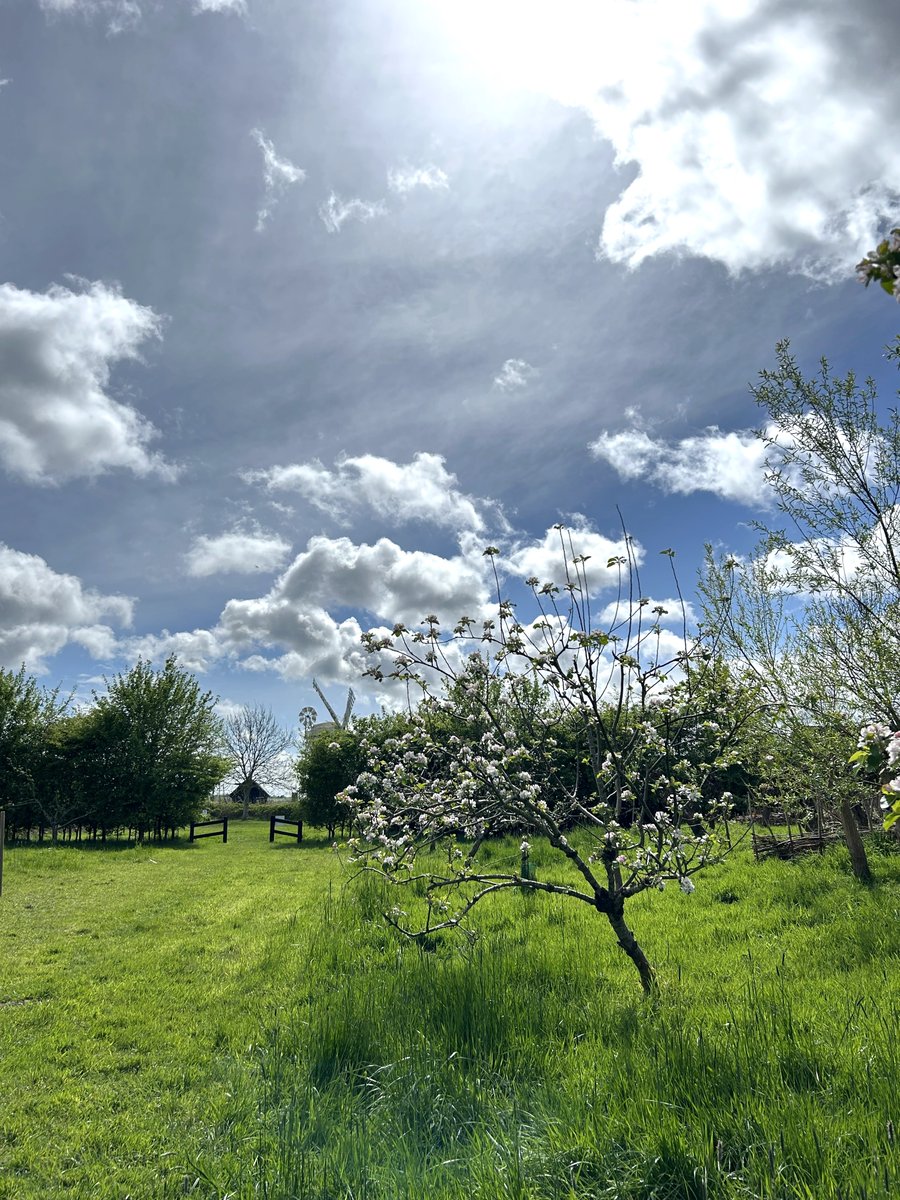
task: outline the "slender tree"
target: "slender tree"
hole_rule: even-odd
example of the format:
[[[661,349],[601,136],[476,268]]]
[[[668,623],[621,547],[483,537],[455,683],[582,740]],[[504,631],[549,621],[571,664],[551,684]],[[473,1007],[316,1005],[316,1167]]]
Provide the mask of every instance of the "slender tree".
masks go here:
[[[900,417],[895,409],[881,417],[874,382],[835,376],[824,358],[817,376],[804,376],[784,341],[777,346],[777,368],[762,372],[753,393],[767,419],[758,434],[767,447],[766,476],[781,524],[758,524],[763,539],[754,557],[746,562],[709,555],[701,585],[707,623],[718,626],[734,651],[757,676],[779,716],[782,734],[800,749],[824,730],[848,738],[847,756],[852,745],[850,727],[874,719],[900,726]],[[839,784],[835,796],[855,873],[863,881],[871,876],[852,806],[853,780],[839,779],[830,767],[823,778]]]
[[[254,782],[264,786],[284,783],[291,770],[291,764],[285,759],[293,740],[291,734],[279,725],[271,709],[258,704],[240,707],[228,715],[222,723],[222,740],[225,757],[229,760],[231,776],[238,781],[237,791],[243,804],[243,818],[248,819],[251,792]]]
[[[498,597],[497,619],[478,623],[464,616],[449,633],[430,615],[417,630],[398,624],[388,636],[367,635],[376,679],[388,673],[422,689],[423,699],[400,736],[362,741],[367,767],[344,795],[356,819],[355,861],[408,892],[385,916],[400,930],[416,938],[462,924],[476,904],[503,889],[515,888],[565,897],[587,905],[605,918],[648,993],[654,989],[654,970],[624,914],[629,898],[672,880],[691,893],[695,873],[727,851],[717,822],[728,810],[728,798],[711,794],[705,785],[739,735],[741,720],[721,706],[706,711],[697,701],[698,685],[714,658],[714,646],[683,629],[678,649],[668,652],[659,621],[666,613],[642,597],[630,540],[625,555],[609,562],[620,569],[620,599],[610,624],[595,626],[584,556],[575,554],[568,532],[558,527],[566,577],[559,582],[529,580],[540,616],[527,625],[517,619],[513,604]],[[521,837],[519,863],[504,866],[489,850],[492,839],[509,832]],[[531,868],[530,852],[540,843],[554,865],[539,879]],[[464,737],[447,731],[460,696],[466,698],[462,715],[472,732]],[[705,740],[703,757],[692,753],[700,738]],[[485,552],[495,562],[496,547]]]

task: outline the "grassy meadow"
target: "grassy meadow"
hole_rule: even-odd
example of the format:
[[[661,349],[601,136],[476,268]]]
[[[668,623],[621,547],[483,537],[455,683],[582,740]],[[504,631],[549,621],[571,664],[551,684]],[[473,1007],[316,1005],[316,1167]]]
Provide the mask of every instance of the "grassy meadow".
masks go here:
[[[794,863],[754,863],[745,850],[699,877],[693,896],[671,888],[632,901],[630,919],[660,974],[660,994],[649,1003],[602,917],[570,901],[510,892],[475,910],[476,942],[447,936],[429,951],[400,940],[376,918],[388,900],[377,880],[350,881],[325,842],[268,844],[265,824],[233,822],[228,841],[99,850],[76,846],[7,848],[0,910],[0,1199],[49,1200],[59,1197],[374,1200],[700,1200],[894,1200],[900,1193],[900,1042],[900,855],[872,852],[878,884],[863,889],[851,877],[841,850]],[[538,872],[549,878],[554,868],[539,845],[531,853]],[[492,848],[498,862],[519,856],[512,840]]]

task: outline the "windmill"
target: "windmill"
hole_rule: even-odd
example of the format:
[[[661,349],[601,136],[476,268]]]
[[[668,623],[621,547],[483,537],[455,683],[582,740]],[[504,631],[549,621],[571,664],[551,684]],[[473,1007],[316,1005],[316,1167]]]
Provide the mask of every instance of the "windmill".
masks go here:
[[[299,722],[304,738],[308,739],[310,733],[315,724],[317,713],[316,709],[311,706],[304,706],[299,713]]]
[[[347,700],[343,718],[339,717],[315,679],[312,681],[314,689],[333,720],[316,724],[311,723],[307,731],[307,736],[329,729],[336,728],[346,730],[350,727],[352,712],[356,697],[351,686],[348,690]],[[304,709],[301,715],[301,723],[304,719],[303,713],[308,712],[312,713],[312,721],[315,721],[315,709]]]

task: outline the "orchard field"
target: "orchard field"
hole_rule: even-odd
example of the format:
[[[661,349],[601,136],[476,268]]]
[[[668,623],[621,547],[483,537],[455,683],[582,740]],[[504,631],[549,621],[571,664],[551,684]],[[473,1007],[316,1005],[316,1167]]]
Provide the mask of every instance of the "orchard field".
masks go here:
[[[876,884],[865,888],[852,878],[843,849],[792,863],[754,863],[745,849],[697,876],[695,893],[648,891],[631,902],[632,921],[660,975],[658,995],[646,1000],[604,920],[586,907],[550,896],[509,892],[478,907],[473,943],[456,934],[422,947],[400,939],[378,916],[392,901],[379,880],[352,880],[325,842],[269,844],[264,824],[234,822],[228,842],[99,849],[49,845],[7,848],[0,914],[0,1193],[3,1200],[50,1200],[63,1196],[148,1200],[159,1197],[480,1200],[700,1200],[888,1200],[900,1194],[897,1082],[900,1072],[900,857],[869,846]],[[549,879],[560,868],[539,842],[531,851],[535,870]],[[488,848],[499,867],[519,856],[511,838]]]

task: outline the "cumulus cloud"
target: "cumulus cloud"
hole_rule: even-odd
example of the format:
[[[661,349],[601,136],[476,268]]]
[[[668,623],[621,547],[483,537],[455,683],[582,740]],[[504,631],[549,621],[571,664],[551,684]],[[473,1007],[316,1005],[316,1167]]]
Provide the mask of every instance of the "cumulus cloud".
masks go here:
[[[511,392],[524,389],[532,378],[538,374],[538,370],[523,359],[513,358],[505,361],[500,371],[493,381],[493,389],[505,392]]]
[[[618,433],[605,432],[588,447],[593,456],[610,464],[623,479],[649,482],[669,493],[688,494],[701,490],[750,507],[768,507],[772,500],[772,493],[767,481],[766,459],[773,451],[751,430],[724,432],[712,425],[701,434],[671,441],[652,437],[638,427]]]
[[[686,623],[692,627],[696,622],[696,613],[690,602],[671,597],[660,600],[650,597],[640,598],[636,607],[640,608],[642,615],[642,622],[645,629],[654,624],[680,628]],[[597,618],[599,625],[609,627],[627,621],[631,610],[627,602],[612,600],[602,609]]]
[[[615,560],[627,555],[628,549],[622,537],[611,539],[591,529],[583,519],[576,517],[570,526],[561,531],[554,528],[548,529],[541,540],[520,545],[502,559],[502,565],[505,570],[524,579],[535,578],[541,583],[551,582],[561,587],[566,581],[568,568],[570,577],[575,578],[576,569],[572,564],[573,558],[583,555],[589,560],[583,565],[589,593],[595,595],[607,588],[616,586],[623,568]],[[641,565],[644,557],[643,547],[632,539],[631,552],[635,565]]]
[[[430,191],[445,190],[449,189],[449,176],[440,168],[430,164],[425,166],[415,167],[407,166],[389,169],[387,176],[388,186],[391,191],[400,196],[405,196],[415,189],[422,188]]]
[[[388,213],[384,201],[367,202],[357,197],[346,201],[332,191],[327,201],[319,207],[319,215],[329,233],[339,233],[343,225],[350,219],[365,223]]]
[[[272,141],[266,138],[260,129],[255,128],[250,132],[263,154],[264,176],[264,195],[263,202],[257,213],[256,232],[262,232],[273,211],[275,206],[291,185],[305,180],[307,172],[291,163],[288,159],[278,157]],[[202,0],[201,6],[210,11],[219,11],[224,7],[243,8],[243,4],[229,3],[224,0]]]
[[[717,259],[733,271],[783,264],[817,275],[842,274],[874,240],[881,224],[894,211],[900,189],[900,150],[893,132],[900,96],[900,84],[890,50],[900,36],[900,9],[870,0],[856,6],[852,22],[841,0],[827,0],[812,7],[785,0],[699,0],[674,6],[663,0],[649,0],[622,13],[626,42],[641,47],[640,55],[620,54],[618,70],[586,105],[601,133],[612,141],[619,163],[636,163],[639,173],[605,215],[600,251],[633,267],[651,255],[678,250]]]
[[[849,11],[845,0],[820,0],[816,5],[789,0],[613,0],[601,4],[578,0],[460,0],[440,7],[449,32],[459,39],[462,53],[480,58],[491,78],[545,93],[562,103],[586,110],[628,174],[628,182],[604,216],[599,252],[632,267],[653,255],[671,252],[706,256],[734,271],[780,265],[826,278],[847,270],[874,242],[879,228],[895,214],[900,193],[900,143],[896,136],[896,114],[900,109],[900,73],[896,68],[896,47],[900,40],[900,6],[885,0],[861,0]]]
[[[0,665],[14,669],[24,662],[29,670],[39,672],[46,670],[44,660],[72,642],[82,644],[96,657],[106,657],[115,644],[115,634],[106,622],[110,620],[119,625],[128,625],[132,617],[132,601],[124,596],[101,594],[85,587],[77,577],[56,572],[39,556],[18,551],[0,543]]]
[[[385,537],[373,544],[354,544],[349,538],[311,538],[305,551],[298,555],[266,596],[255,600],[230,600],[219,621],[223,630],[238,643],[254,640],[258,631],[266,640],[292,647],[295,637],[305,640],[304,624],[312,610],[337,606],[369,612],[383,620],[415,623],[431,612],[454,622],[462,612],[477,615],[490,600],[483,564],[463,556],[445,557],[422,551],[406,551]]]
[[[400,464],[379,456],[365,455],[341,459],[332,470],[317,461],[279,467],[247,474],[247,480],[262,482],[271,491],[295,491],[321,510],[342,521],[355,509],[367,507],[381,517],[399,523],[421,521],[461,531],[482,532],[485,528],[484,510],[491,509],[497,522],[503,522],[495,503],[462,493],[455,475],[446,470],[444,457],[420,451],[409,463]]]
[[[360,643],[363,627],[356,616],[336,617],[328,610],[348,608],[371,614],[375,619],[364,627],[399,621],[414,625],[433,612],[445,623],[452,624],[463,614],[479,619],[491,611],[491,599],[483,560],[458,556],[447,558],[420,551],[406,551],[384,537],[373,545],[356,544],[345,538],[315,537],[266,594],[258,598],[229,600],[213,633],[217,643],[249,670],[273,670],[286,678],[297,679],[315,675],[334,680],[358,678],[369,663]]]
[[[114,399],[108,392],[111,366],[118,361],[139,358],[141,343],[160,334],[161,318],[150,309],[124,297],[118,289],[96,281],[77,291],[55,285],[45,293],[36,293],[7,284],[0,285],[0,459],[9,473],[32,483],[56,482],[78,477],[92,477],[119,467],[141,475],[155,473],[171,479],[175,470],[147,448],[158,432],[133,408]]]
[[[198,577],[228,573],[245,573],[275,570],[283,565],[290,551],[290,543],[276,534],[256,528],[248,530],[237,528],[218,536],[199,535],[185,556],[189,575]]]
[[[199,629],[172,633],[165,629],[160,634],[149,634],[120,639],[117,643],[117,651],[120,656],[133,661],[140,657],[150,662],[162,663],[171,655],[177,656],[180,665],[191,671],[202,673],[206,671],[215,663],[228,655],[228,648],[223,642],[218,630]]]

